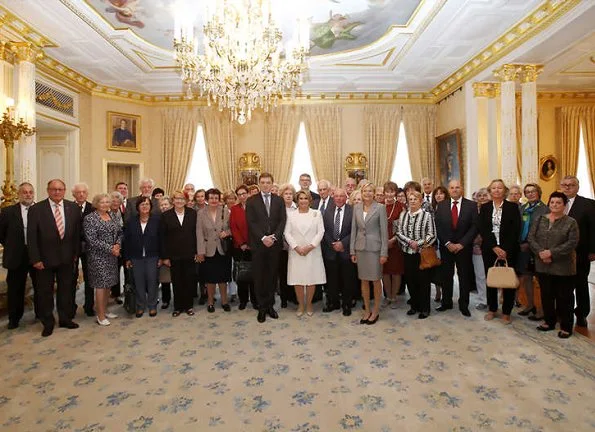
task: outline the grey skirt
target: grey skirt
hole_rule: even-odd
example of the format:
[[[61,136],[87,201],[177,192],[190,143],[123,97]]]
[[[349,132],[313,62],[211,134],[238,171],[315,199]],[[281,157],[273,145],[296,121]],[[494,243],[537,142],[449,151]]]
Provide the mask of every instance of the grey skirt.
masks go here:
[[[361,280],[366,280],[371,281],[380,280],[382,277],[382,267],[380,264],[380,251],[373,252],[365,251],[356,251],[357,262],[358,278]]]

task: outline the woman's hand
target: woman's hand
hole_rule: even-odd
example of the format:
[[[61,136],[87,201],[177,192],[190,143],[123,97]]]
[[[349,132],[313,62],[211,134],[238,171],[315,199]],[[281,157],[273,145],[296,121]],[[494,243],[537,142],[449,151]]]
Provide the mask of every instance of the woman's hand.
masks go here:
[[[496,254],[497,258],[501,260],[505,260],[507,259],[507,255],[506,251],[498,246],[497,246],[493,248],[493,252]]]
[[[197,262],[202,263],[205,261],[205,255],[203,254],[198,254],[197,257]]]
[[[120,246],[119,244],[115,244],[114,246],[113,244],[111,251],[112,255],[116,256],[116,257],[120,255]]]
[[[351,259],[352,263],[356,264],[357,262],[357,256],[355,255],[351,255]]]
[[[170,259],[163,259],[161,263],[167,267],[171,267],[171,263]]]
[[[416,252],[418,250],[419,246],[419,245],[417,241],[410,241],[409,244],[410,248],[414,251]]]
[[[225,231],[221,231],[219,234],[219,238],[222,239],[227,238],[229,234]]]
[[[381,256],[379,260],[381,265],[384,265],[387,261],[388,258],[384,256]]]

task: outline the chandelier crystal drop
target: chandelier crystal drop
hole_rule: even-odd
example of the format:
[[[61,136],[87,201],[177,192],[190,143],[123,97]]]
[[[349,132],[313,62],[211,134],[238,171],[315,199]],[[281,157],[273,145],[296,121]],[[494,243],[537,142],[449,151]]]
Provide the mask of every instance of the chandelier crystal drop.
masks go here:
[[[216,104],[220,110],[229,109],[231,118],[241,124],[249,120],[254,109],[261,108],[267,113],[286,94],[294,98],[302,83],[302,77],[307,68],[306,60],[310,45],[309,36],[309,22],[304,18],[296,19],[296,30],[290,42],[282,49],[282,34],[272,17],[270,0],[217,0],[212,8],[207,8],[203,39],[204,53],[199,55],[197,40],[194,36],[193,6],[178,8],[174,40],[175,62],[180,71],[186,97],[190,99],[195,95],[206,96],[209,105]]]

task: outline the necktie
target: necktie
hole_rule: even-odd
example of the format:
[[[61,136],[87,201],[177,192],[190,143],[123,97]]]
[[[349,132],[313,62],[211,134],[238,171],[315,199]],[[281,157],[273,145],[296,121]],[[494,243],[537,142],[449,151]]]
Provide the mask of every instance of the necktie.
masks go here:
[[[123,214],[125,213],[126,208],[123,202],[121,205],[121,209],[120,209]]]
[[[79,208],[81,212],[81,215],[84,211],[84,209],[83,205],[79,205]]]
[[[62,215],[60,211],[60,206],[56,204],[55,203],[55,208],[54,215],[57,229],[59,233],[60,239],[64,238],[65,231],[64,222]]]
[[[335,240],[339,240],[340,238],[340,233],[341,229],[340,222],[340,217],[342,208],[338,208],[337,211],[334,222],[334,236]]]
[[[322,213],[324,213],[326,208],[326,200],[321,200],[321,204],[320,211]]]
[[[426,202],[430,203],[431,202],[431,198],[430,195],[425,195],[426,201]]]
[[[452,228],[455,229],[456,229],[458,221],[458,209],[457,207],[458,201],[455,200],[453,203],[452,210],[451,208],[452,222]]]
[[[267,193],[265,195],[265,205],[267,213],[267,215],[271,216],[270,215],[270,195],[271,194]]]
[[[23,218],[24,234],[25,245],[27,245],[27,233],[28,215],[28,211],[29,207],[27,206],[24,207],[25,213]]]
[[[569,200],[565,208],[564,213],[566,215],[568,215],[570,211],[572,202]]]

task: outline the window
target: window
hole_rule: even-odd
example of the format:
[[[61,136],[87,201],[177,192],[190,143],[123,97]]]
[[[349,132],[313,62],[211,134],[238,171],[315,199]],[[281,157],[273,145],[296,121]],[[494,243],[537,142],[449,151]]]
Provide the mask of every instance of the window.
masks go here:
[[[315,177],[310,154],[304,122],[301,122],[299,129],[298,136],[294,151],[293,160],[290,179],[290,183],[298,190],[300,189],[299,182],[299,178],[301,174],[306,173],[310,174],[312,182],[311,189],[312,191],[316,190],[317,181]]]
[[[206,147],[202,125],[199,125],[197,129],[196,140],[194,146],[191,163],[190,164],[186,178],[185,183],[192,183],[196,189],[207,189],[213,187],[213,183],[210,171],[207,154]]]
[[[586,151],[586,147],[584,141],[582,125],[580,130],[579,147],[578,163],[577,172],[577,178],[579,179],[580,187],[579,194],[582,196],[593,199],[594,197],[594,192],[592,188],[591,177],[589,172],[587,156]]]
[[[392,181],[402,188],[408,181],[412,180],[410,161],[408,151],[408,144],[403,123],[401,122],[399,129],[399,133],[396,156],[391,177]]]

